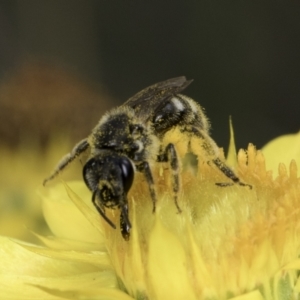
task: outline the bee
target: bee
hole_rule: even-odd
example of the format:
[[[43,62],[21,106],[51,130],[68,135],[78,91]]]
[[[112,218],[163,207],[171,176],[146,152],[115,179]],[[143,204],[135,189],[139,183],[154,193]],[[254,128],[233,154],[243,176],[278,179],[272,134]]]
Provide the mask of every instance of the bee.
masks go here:
[[[202,107],[189,97],[180,94],[192,81],[182,77],[177,77],[149,86],[128,99],[123,105],[113,109],[104,115],[88,137],[77,144],[70,153],[62,158],[50,176],[44,180],[43,185],[53,179],[72,162],[86,151],[90,152],[89,157],[83,168],[83,180],[92,193],[92,201],[98,212],[111,227],[116,229],[116,225],[106,216],[105,208],[113,209],[118,208],[120,212],[120,230],[124,239],[129,241],[131,226],[129,216],[127,195],[134,181],[135,171],[143,173],[147,182],[153,205],[152,212],[155,212],[157,199],[155,189],[155,184],[151,169],[152,163],[168,163],[171,171],[173,195],[176,209],[181,212],[178,202],[178,193],[180,189],[179,166],[179,158],[175,145],[166,138],[171,131],[175,129],[180,131],[187,139],[187,149],[204,158],[208,163],[212,163],[232,182],[226,183],[215,183],[220,186],[226,186],[235,184],[252,187],[240,181],[238,177],[220,158],[219,149],[209,134],[210,124],[203,111]]]

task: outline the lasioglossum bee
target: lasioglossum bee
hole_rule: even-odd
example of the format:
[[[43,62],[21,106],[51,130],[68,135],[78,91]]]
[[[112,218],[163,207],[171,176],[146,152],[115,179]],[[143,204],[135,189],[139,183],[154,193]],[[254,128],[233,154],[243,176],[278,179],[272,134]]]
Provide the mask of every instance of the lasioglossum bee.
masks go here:
[[[178,211],[182,211],[178,202],[178,193],[180,189],[179,166],[179,160],[175,145],[164,138],[172,130],[177,129],[189,139],[197,140],[197,148],[191,149],[194,153],[209,162],[213,162],[221,172],[232,181],[228,183],[215,183],[220,186],[225,186],[235,184],[252,186],[242,183],[232,170],[220,159],[219,149],[209,134],[210,125],[200,105],[190,98],[180,94],[192,81],[182,77],[177,77],[153,85],[141,91],[132,97],[122,105],[110,111],[104,115],[88,137],[79,142],[70,153],[63,157],[51,175],[44,180],[44,184],[56,177],[63,169],[84,152],[89,151],[89,158],[83,167],[83,177],[86,184],[92,192],[92,201],[101,216],[115,229],[116,225],[105,215],[105,208],[120,208],[120,226],[122,235],[125,240],[129,240],[131,225],[128,210],[128,204],[127,195],[134,180],[134,173],[138,171],[143,173],[148,184],[153,206],[152,212],[155,212],[157,197],[156,199],[155,184],[149,162],[163,162],[169,164],[171,172],[174,201]]]

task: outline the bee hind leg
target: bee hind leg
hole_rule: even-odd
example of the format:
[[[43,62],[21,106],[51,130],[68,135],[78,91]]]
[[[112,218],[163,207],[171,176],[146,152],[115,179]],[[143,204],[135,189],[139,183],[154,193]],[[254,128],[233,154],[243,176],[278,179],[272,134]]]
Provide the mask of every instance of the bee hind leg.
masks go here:
[[[213,163],[217,166],[220,171],[230,179],[234,182],[230,183],[217,183],[215,184],[222,187],[231,186],[237,184],[241,186],[247,186],[251,189],[252,189],[252,185],[241,182],[240,180],[232,170],[223,162],[218,158],[214,159],[213,158]]]
[[[215,184],[222,187],[231,186],[237,184],[241,186],[246,186],[252,189],[252,186],[248,184],[241,182],[237,175],[219,158],[218,157],[218,148],[214,141],[212,140],[208,134],[202,131],[198,128],[194,126],[191,127],[186,131],[190,133],[192,137],[196,137],[197,138],[201,141],[201,145],[200,149],[205,152],[209,159],[208,162],[209,163],[212,161],[221,172],[227,177],[232,180],[232,182],[222,183],[217,183]],[[201,152],[200,154],[199,158],[200,156],[201,158]],[[197,151],[194,153],[197,154]]]

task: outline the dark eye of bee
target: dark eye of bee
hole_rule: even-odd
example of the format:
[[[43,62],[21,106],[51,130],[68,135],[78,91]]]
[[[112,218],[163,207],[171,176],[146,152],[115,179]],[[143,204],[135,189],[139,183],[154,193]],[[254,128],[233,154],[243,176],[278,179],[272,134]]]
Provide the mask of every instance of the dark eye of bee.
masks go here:
[[[132,185],[134,177],[134,171],[133,167],[131,163],[127,158],[123,157],[120,160],[119,165],[122,171],[122,176],[124,188],[125,192],[127,193]]]

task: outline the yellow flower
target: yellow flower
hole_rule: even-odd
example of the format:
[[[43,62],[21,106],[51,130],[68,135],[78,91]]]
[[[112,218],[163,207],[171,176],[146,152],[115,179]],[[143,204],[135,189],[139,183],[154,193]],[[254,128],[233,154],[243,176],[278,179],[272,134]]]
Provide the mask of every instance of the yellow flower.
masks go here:
[[[178,201],[183,213],[178,213],[172,197],[169,170],[159,167],[154,168],[158,200],[156,213],[152,215],[152,204],[147,185],[141,174],[137,174],[129,196],[129,216],[132,223],[131,239],[125,242],[118,227],[120,211],[106,209],[107,216],[118,226],[115,231],[99,215],[92,206],[90,193],[81,181],[63,183],[50,188],[40,190],[45,218],[55,236],[50,237],[36,236],[44,243],[44,247],[27,244],[5,238],[0,239],[0,253],[1,257],[0,282],[5,287],[0,289],[0,298],[41,299],[193,299],[269,300],[299,299],[300,285],[299,273],[300,267],[300,181],[295,160],[286,166],[279,164],[278,175],[266,170],[264,156],[250,144],[247,151],[239,150],[235,170],[244,183],[252,184],[252,189],[242,186],[219,187],[214,183],[230,181],[215,168],[199,159],[196,173],[187,168],[181,174],[182,186]]]

